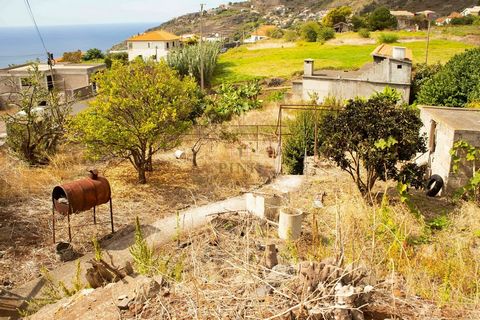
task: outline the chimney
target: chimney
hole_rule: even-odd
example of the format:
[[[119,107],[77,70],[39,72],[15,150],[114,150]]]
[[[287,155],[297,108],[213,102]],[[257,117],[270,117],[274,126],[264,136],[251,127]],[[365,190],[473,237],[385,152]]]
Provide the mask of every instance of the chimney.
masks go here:
[[[405,60],[406,56],[406,48],[404,47],[393,47],[393,54],[392,52],[393,59],[400,60]]]
[[[312,59],[305,59],[304,62],[304,76],[311,76],[313,75],[314,67],[314,60]]]

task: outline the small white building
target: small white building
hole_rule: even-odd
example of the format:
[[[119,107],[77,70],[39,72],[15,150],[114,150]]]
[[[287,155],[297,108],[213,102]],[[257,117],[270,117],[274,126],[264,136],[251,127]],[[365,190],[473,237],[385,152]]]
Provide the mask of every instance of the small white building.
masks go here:
[[[256,31],[252,33],[250,38],[244,40],[244,43],[254,43],[258,41],[268,39],[269,37],[268,35],[270,31],[274,30],[276,27],[272,25],[264,25],[254,30]]]
[[[146,60],[151,59],[158,61],[166,56],[170,50],[180,47],[180,37],[162,30],[157,30],[137,35],[127,39],[127,49],[129,62],[140,56]]]
[[[382,44],[372,52],[373,62],[368,63],[358,70],[354,71],[322,70],[315,70],[313,59],[308,59],[304,61],[304,74],[301,80],[293,81],[293,97],[298,100],[309,101],[314,97],[318,98],[318,102],[322,102],[329,97],[334,97],[341,100],[352,99],[356,97],[369,97],[374,93],[383,91],[387,86],[396,90],[401,94],[403,101],[409,102],[410,93],[413,55],[411,50],[403,47],[393,47],[389,45]]]
[[[480,6],[475,6],[473,7],[464,9],[461,14],[464,16],[468,16],[470,15],[475,16],[479,16],[480,14]]]
[[[464,161],[460,161],[459,171],[454,173],[452,169],[453,165],[453,160],[450,152],[457,141],[464,141],[477,148],[480,147],[480,109],[457,108],[420,106],[420,115],[423,125],[420,134],[426,136],[427,140],[428,151],[416,159],[417,164],[427,164],[429,169],[428,176],[437,175],[443,179],[444,184],[443,191],[449,193],[454,192],[459,188],[464,186],[473,175],[473,170],[474,166],[472,162]],[[474,167],[479,168],[479,163]]]

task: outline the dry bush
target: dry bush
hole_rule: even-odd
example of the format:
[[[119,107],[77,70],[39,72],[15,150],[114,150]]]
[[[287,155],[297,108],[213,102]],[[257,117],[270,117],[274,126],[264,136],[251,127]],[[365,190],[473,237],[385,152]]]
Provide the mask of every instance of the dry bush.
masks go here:
[[[329,168],[325,175],[321,174],[319,178],[312,178],[299,197],[294,197],[294,203],[310,214],[306,218],[306,238],[297,244],[300,257],[319,260],[335,254],[343,256],[346,263],[353,262],[367,266],[377,280],[389,279],[392,292],[399,296],[418,296],[435,302],[438,306],[461,310],[477,310],[480,306],[480,232],[479,207],[473,203],[461,203],[458,207],[450,206],[438,207],[436,215],[431,211],[427,202],[439,204],[439,200],[432,200],[417,195],[415,201],[421,201],[428,214],[412,212],[404,203],[399,202],[393,185],[382,184],[389,196],[385,196],[383,201],[373,206],[367,205],[346,175],[337,169]],[[324,209],[314,209],[312,203],[315,195],[323,191],[327,192]],[[316,232],[311,229],[315,218],[318,227]],[[447,207],[451,212],[445,213]]]

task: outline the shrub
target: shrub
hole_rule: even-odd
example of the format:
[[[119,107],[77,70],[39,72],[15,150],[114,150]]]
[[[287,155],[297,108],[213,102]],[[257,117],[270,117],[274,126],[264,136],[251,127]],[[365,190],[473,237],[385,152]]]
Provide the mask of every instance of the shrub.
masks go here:
[[[290,42],[296,41],[298,38],[299,37],[297,32],[293,30],[286,30],[283,37],[285,41]]]
[[[38,69],[38,65],[33,65],[28,78],[23,81],[25,85],[20,92],[15,94],[15,99],[9,103],[19,108],[18,114],[8,115],[2,118],[6,122],[7,136],[6,143],[10,150],[22,160],[33,166],[48,164],[50,157],[56,153],[57,149],[64,137],[64,127],[71,109],[71,104],[68,102],[61,103],[59,93],[55,91],[48,91],[44,83],[45,79]]]
[[[155,255],[153,247],[148,246],[143,234],[139,220],[137,215],[135,222],[135,240],[133,245],[129,249],[131,256],[132,256],[135,269],[139,274],[146,275],[150,276],[158,273],[159,271],[160,262],[159,257]]]
[[[318,35],[320,31],[321,27],[318,23],[313,21],[309,21],[302,25],[300,31],[301,29],[301,35],[303,39],[304,40],[308,42],[316,42],[317,40]]]
[[[201,45],[200,44],[188,46],[171,51],[167,57],[167,64],[172,68],[178,71],[180,75],[184,76],[191,75],[200,83],[201,65],[200,63],[203,62],[203,71],[205,84],[209,84],[212,80],[214,71],[217,65],[218,57],[220,53],[220,44],[216,42],[206,42]]]
[[[428,65],[424,63],[420,63],[413,66],[413,77],[411,90],[410,101],[412,103],[417,99],[417,95],[420,89],[425,82],[430,79],[442,69],[442,65],[439,63]]]
[[[323,154],[333,160],[343,170],[347,171],[355,182],[360,192],[365,196],[369,195],[376,181],[390,179],[399,180],[402,167],[418,153],[425,153],[425,140],[419,133],[423,123],[418,116],[417,110],[406,106],[397,106],[401,96],[394,90],[387,87],[382,93],[375,94],[367,100],[360,99],[350,100],[345,107],[336,114],[328,115],[324,118],[321,125],[323,138],[322,149]]]
[[[320,42],[328,41],[329,40],[335,38],[335,31],[333,28],[329,27],[321,27],[317,35],[317,41]]]
[[[370,38],[370,32],[369,30],[365,28],[362,28],[358,30],[358,34],[363,38]]]
[[[296,116],[294,120],[287,122],[288,130],[290,134],[286,139],[283,148],[283,163],[288,174],[303,174],[305,155],[312,156],[314,151],[314,137],[315,115],[314,111],[303,111]],[[321,121],[317,120],[317,124],[319,125]],[[318,139],[319,142],[322,139]]]
[[[62,60],[65,62],[76,63],[80,63],[82,60],[82,52],[79,50],[71,52],[64,52],[63,55]]]
[[[267,35],[272,38],[277,39],[281,39],[284,35],[284,33],[282,29],[277,27],[278,28],[271,29],[273,30],[268,30]]]
[[[96,48],[92,48],[88,50],[87,51],[83,57],[83,60],[87,61],[97,59],[103,59],[105,56],[100,49]]]
[[[445,106],[452,107],[464,107],[468,104],[480,101],[480,83],[479,85],[480,73],[480,48],[476,48],[468,50],[463,53],[455,55],[442,69],[433,76],[428,79],[422,84],[417,96],[417,102],[424,104]]]
[[[391,14],[389,9],[385,7],[377,7],[373,12],[368,15],[367,21],[370,29],[374,31],[378,30],[391,29],[396,28],[398,23],[396,18]]]
[[[363,28],[367,28],[367,24],[368,25],[365,17],[357,15],[354,15],[351,19],[350,23],[351,22],[353,26],[353,30],[356,31],[358,31]]]
[[[342,22],[346,22],[348,17],[352,14],[352,10],[350,7],[346,6],[341,6],[330,10],[327,14],[323,19],[322,21],[323,25],[330,27],[332,27],[336,24]]]
[[[469,16],[460,17],[456,18],[452,18],[450,22],[451,25],[471,25],[473,24],[475,20],[473,16],[469,15]]]
[[[393,34],[390,33],[390,34],[383,33],[379,35],[378,39],[378,43],[382,44],[386,44],[393,43],[397,42],[399,38],[397,35]]]
[[[118,61],[123,64],[129,63],[128,62],[128,53],[126,52],[119,52],[117,53],[110,53],[105,57],[104,61],[106,65],[107,68],[110,69],[113,62],[114,61]]]

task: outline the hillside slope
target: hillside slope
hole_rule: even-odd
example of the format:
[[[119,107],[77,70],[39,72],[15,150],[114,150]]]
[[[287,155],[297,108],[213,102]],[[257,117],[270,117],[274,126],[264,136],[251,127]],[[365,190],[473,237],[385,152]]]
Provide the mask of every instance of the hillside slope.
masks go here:
[[[318,12],[334,7],[344,5],[349,5],[357,12],[373,10],[377,6],[384,5],[392,9],[400,9],[415,12],[429,9],[435,11],[440,15],[446,15],[453,11],[460,11],[467,7],[475,5],[478,0],[456,0],[452,1],[436,0],[426,0],[422,1],[414,0],[355,0],[351,1],[345,0],[253,0],[233,4],[227,9],[219,8],[210,10],[205,14],[204,27],[205,33],[218,33],[231,36],[235,34],[239,37],[257,23],[274,23],[279,21],[285,26],[294,22],[318,16]],[[199,13],[192,13],[171,20],[153,29],[165,29],[177,34],[196,33],[200,32]]]

